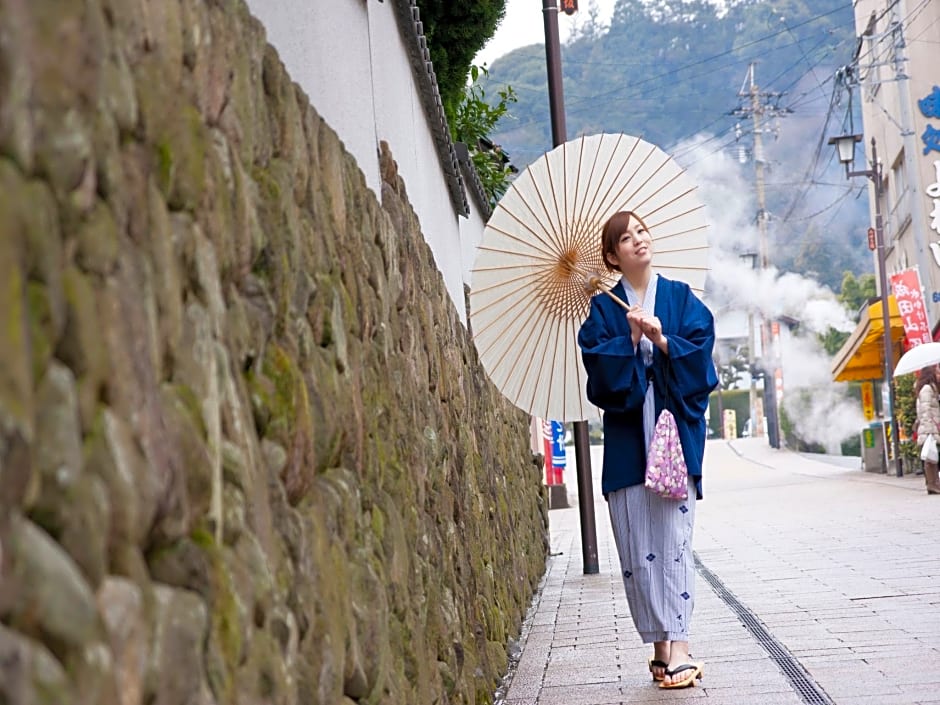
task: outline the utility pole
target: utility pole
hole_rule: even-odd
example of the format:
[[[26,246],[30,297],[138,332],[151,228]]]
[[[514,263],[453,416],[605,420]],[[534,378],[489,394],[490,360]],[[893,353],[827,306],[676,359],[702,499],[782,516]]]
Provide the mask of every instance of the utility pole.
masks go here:
[[[581,531],[583,566],[584,574],[598,574],[599,568],[589,435],[587,421],[573,422]],[[553,146],[557,147],[567,141],[562,75],[560,57],[560,44],[558,24],[558,7],[555,0],[543,0],[543,9],[549,101]]]
[[[753,123],[753,157],[755,168],[755,188],[757,203],[756,217],[759,237],[759,265],[761,270],[767,269],[770,264],[767,228],[769,217],[766,208],[765,177],[765,160],[763,144],[764,119],[789,114],[789,109],[780,108],[778,104],[783,94],[778,92],[760,92],[755,76],[756,61],[749,64],[747,75],[738,96],[748,101],[730,114],[740,118],[750,118]],[[768,428],[767,432],[769,443],[774,448],[780,448],[780,430],[778,408],[779,399],[777,390],[778,382],[782,383],[782,371],[780,367],[771,322],[766,315],[762,315],[760,327],[761,337],[761,365],[764,371],[764,394]],[[752,415],[756,414],[756,387],[752,378],[750,402],[753,429],[759,421]],[[751,347],[755,342],[751,334]]]

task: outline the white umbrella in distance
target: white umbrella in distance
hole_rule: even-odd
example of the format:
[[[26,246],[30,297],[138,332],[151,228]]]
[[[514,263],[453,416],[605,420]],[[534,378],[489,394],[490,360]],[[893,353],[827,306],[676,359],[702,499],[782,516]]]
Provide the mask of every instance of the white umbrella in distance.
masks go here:
[[[707,272],[706,220],[692,180],[674,160],[657,147],[638,138],[622,134],[603,134],[577,138],[553,149],[521,172],[501,199],[486,225],[473,270],[470,298],[470,321],[476,346],[487,373],[503,394],[519,408],[544,419],[575,421],[599,417],[598,410],[586,400],[586,378],[577,344],[577,333],[588,311],[591,295],[616,283],[606,272],[601,258],[600,237],[603,223],[614,213],[626,210],[636,212],[646,223],[653,240],[654,269],[668,277],[684,281],[701,294]]]
[[[908,374],[932,365],[940,363],[940,343],[936,342],[931,342],[919,345],[904,353],[899,360],[894,372],[894,376]]]

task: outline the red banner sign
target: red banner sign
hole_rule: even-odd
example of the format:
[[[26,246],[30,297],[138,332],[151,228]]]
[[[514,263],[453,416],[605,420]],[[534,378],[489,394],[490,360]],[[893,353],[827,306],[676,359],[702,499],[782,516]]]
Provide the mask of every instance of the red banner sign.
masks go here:
[[[891,287],[898,304],[898,308],[903,321],[908,348],[912,348],[932,340],[928,323],[924,300],[917,268],[910,268],[890,275]]]

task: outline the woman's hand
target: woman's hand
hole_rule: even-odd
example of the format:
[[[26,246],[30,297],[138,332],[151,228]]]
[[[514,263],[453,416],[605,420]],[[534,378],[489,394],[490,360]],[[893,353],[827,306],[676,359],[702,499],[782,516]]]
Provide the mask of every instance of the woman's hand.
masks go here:
[[[631,337],[634,348],[638,345],[643,333],[642,326],[642,322],[647,315],[645,311],[638,305],[635,305],[630,307],[626,315],[631,331]]]
[[[641,332],[651,341],[651,343],[668,355],[668,342],[662,331],[662,324],[659,318],[655,316],[644,316],[640,321]]]

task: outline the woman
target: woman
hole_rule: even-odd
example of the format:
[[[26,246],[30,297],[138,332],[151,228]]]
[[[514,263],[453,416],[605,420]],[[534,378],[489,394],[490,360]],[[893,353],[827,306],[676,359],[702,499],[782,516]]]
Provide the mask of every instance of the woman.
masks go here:
[[[694,566],[691,545],[696,499],[700,499],[708,396],[718,381],[712,361],[714,326],[712,314],[686,284],[657,275],[652,268],[652,240],[642,219],[633,212],[621,211],[609,218],[602,231],[602,257],[609,271],[623,275],[612,292],[630,305],[627,313],[606,295],[595,296],[578,338],[588,378],[587,396],[604,411],[604,450],[602,492],[606,497],[619,555],[626,595],[634,623],[644,643],[655,644],[648,668],[663,689],[690,687],[702,674],[703,665],[692,661],[689,654],[689,626],[694,600]],[[689,501],[667,500],[647,491],[644,486],[646,454],[656,417],[666,405],[675,416],[689,474]]]
[[[936,440],[940,441],[940,402],[938,402],[938,368],[935,364],[921,370],[915,386],[917,423],[916,432],[919,446],[922,446],[928,435],[933,434]],[[937,462],[924,460],[924,472],[927,494],[940,494],[940,473]]]

